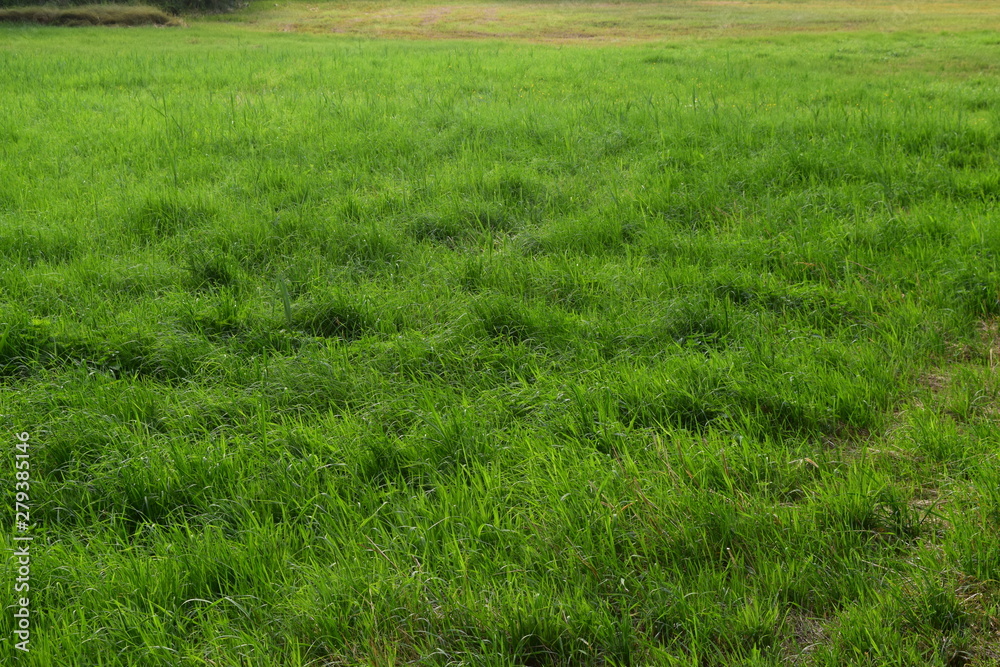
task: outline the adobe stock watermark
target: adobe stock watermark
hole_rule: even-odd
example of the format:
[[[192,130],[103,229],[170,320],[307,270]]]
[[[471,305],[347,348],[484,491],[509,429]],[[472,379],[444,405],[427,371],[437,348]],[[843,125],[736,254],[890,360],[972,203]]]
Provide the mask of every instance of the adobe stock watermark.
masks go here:
[[[14,628],[13,633],[16,639],[15,648],[25,652],[29,652],[31,618],[30,607],[30,568],[31,562],[30,545],[33,538],[30,534],[30,472],[29,433],[22,432],[16,435],[17,441],[15,448],[15,534],[13,538],[15,547],[13,556],[16,560],[16,575],[14,589]]]

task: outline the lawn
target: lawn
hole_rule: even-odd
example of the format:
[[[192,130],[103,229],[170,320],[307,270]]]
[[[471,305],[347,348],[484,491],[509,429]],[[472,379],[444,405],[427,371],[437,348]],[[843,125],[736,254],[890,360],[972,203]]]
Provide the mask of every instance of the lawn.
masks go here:
[[[28,575],[13,556],[0,581],[11,602],[0,619],[0,664],[50,666],[595,665],[993,665],[1000,661],[1000,40],[1000,12],[989,2],[806,2],[566,4],[260,3],[230,15],[184,18],[183,28],[0,27],[0,421],[3,425],[4,547],[31,551]],[[28,609],[29,652],[17,649],[20,610]],[[31,510],[27,530],[17,529],[16,501]]]

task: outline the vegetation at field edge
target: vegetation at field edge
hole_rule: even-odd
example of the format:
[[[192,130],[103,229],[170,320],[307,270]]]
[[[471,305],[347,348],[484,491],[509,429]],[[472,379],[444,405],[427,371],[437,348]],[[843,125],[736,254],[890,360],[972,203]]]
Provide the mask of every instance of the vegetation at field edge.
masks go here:
[[[48,25],[79,26],[114,25],[123,26],[154,25],[175,26],[180,25],[180,21],[155,8],[144,6],[116,5],[89,5],[77,7],[64,8],[42,7],[20,7],[0,9],[0,23],[35,23]]]

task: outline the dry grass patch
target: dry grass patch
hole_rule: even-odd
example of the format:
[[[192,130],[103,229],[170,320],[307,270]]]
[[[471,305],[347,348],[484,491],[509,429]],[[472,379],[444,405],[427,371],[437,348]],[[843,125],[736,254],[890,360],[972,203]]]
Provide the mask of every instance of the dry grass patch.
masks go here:
[[[182,23],[177,19],[154,7],[142,6],[108,5],[94,5],[68,8],[36,7],[27,7],[0,9],[0,22],[19,23],[31,23],[72,27],[105,25],[128,26],[150,25],[167,26],[178,26]]]
[[[657,2],[527,2],[505,3],[458,2],[303,2],[296,0],[281,3],[259,2],[246,15],[258,28],[288,32],[335,33],[374,37],[425,39],[464,39],[493,38],[548,42],[615,43],[689,37],[736,37],[794,33],[919,30],[923,29],[975,29],[1000,28],[1000,18],[987,3],[975,0],[953,3],[931,0],[913,1],[902,5],[897,2],[856,3],[839,0],[828,2],[720,2],[712,0],[663,3]]]
[[[807,664],[816,647],[826,643],[829,639],[826,633],[823,620],[809,615],[801,611],[788,613],[785,623],[785,629],[789,632],[783,637],[782,646],[782,653],[787,664]]]
[[[989,368],[994,371],[1000,366],[1000,320],[995,319],[982,322],[980,329],[983,341],[986,346]]]

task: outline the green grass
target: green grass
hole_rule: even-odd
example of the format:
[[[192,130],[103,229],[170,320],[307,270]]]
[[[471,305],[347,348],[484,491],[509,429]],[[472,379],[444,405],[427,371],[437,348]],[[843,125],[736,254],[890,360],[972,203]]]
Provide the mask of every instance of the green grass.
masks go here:
[[[0,616],[0,653],[13,665],[991,665],[999,659],[1000,489],[997,364],[1000,359],[1000,179],[996,33],[962,29],[691,37],[615,48],[488,41],[389,41],[253,31],[246,26],[197,23],[181,31],[0,27],[0,410],[13,464],[16,432],[32,435],[32,652],[13,650],[11,611]],[[0,505],[4,525],[14,525],[13,500]],[[14,570],[3,569],[0,586],[13,591]]]

